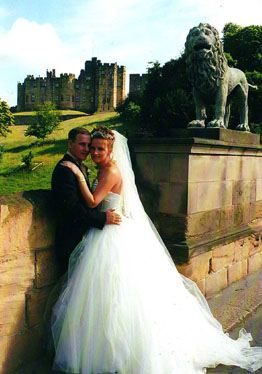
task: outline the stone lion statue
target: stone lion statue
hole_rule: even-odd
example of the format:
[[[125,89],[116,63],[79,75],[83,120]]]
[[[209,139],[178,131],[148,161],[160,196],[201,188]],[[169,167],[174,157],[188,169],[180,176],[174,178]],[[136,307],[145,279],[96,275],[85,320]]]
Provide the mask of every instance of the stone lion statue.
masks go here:
[[[188,73],[193,86],[193,94],[196,112],[196,119],[189,123],[188,128],[193,127],[204,128],[206,117],[206,104],[215,104],[215,111],[213,120],[206,125],[210,128],[227,128],[230,114],[230,99],[233,93],[237,95],[240,115],[240,122],[235,130],[250,131],[248,124],[248,107],[247,102],[249,85],[245,75],[241,70],[228,67],[227,61],[223,51],[223,47],[217,30],[209,24],[200,23],[199,26],[195,27],[190,30],[185,43],[185,56]]]

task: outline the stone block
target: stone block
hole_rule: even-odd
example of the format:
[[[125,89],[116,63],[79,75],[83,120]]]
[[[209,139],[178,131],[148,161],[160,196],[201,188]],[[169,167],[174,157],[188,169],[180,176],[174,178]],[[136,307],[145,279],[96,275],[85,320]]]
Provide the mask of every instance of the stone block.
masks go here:
[[[256,157],[255,160],[256,167],[256,171],[257,179],[262,179],[262,157]]]
[[[262,253],[260,252],[258,252],[248,258],[248,274],[258,271],[262,266]]]
[[[28,328],[30,328],[36,325],[40,324],[44,322],[43,318],[44,318],[45,309],[49,294],[52,289],[52,286],[48,286],[50,287],[45,287],[41,289],[37,289],[29,291],[25,296],[26,298],[26,323]]]
[[[207,182],[224,181],[226,176],[225,159],[225,155],[190,155],[189,160],[189,174],[188,181],[192,183],[193,182]]]
[[[32,288],[35,275],[35,259],[33,251],[25,251],[23,252],[12,252],[4,256],[0,257],[0,295],[5,293],[5,286],[17,285],[17,293]]]
[[[232,283],[237,281],[247,276],[247,259],[243,259],[245,260],[239,261],[228,266],[228,285],[232,284]]]
[[[234,251],[234,262],[237,262],[242,260],[248,257],[249,256],[250,246],[250,238],[245,238],[235,242]]]
[[[136,154],[135,163],[135,168],[136,170],[143,178],[152,183],[154,182],[154,178],[153,167],[155,159],[154,154],[150,153],[138,153]]]
[[[208,182],[198,183],[197,190],[197,209],[195,212],[191,211],[193,213],[204,211],[217,209],[228,206],[232,205],[232,182],[223,181],[221,182]]]
[[[240,161],[238,165],[238,176],[237,180],[253,180],[256,175],[257,171],[257,168],[256,157],[251,156],[247,155],[240,155],[242,156],[238,156],[238,157]]]
[[[214,232],[226,229],[233,226],[234,216],[234,208],[231,204],[231,206],[225,207],[224,208],[205,211],[193,214],[190,214],[187,218],[187,230],[186,234],[189,236],[202,235],[208,233],[210,234]]]
[[[254,180],[242,180],[238,181],[234,181],[233,183],[232,200],[233,205],[246,204],[253,202],[256,200],[256,181]]]
[[[176,265],[178,271],[185,276],[196,282],[200,281],[206,277],[209,271],[211,256],[212,258],[212,253],[210,252],[206,252],[194,257],[191,257],[188,263],[183,265]]]
[[[216,272],[212,273],[211,273],[206,277],[205,282],[206,297],[208,298],[215,294],[219,292],[223,289],[227,287],[228,284],[227,279],[227,270],[224,268]]]
[[[170,156],[167,152],[162,154],[156,154],[154,160],[153,165],[151,165],[151,170],[153,170],[153,173],[154,181],[157,185],[157,183],[168,182],[172,182],[171,178],[174,174],[178,179],[174,180],[175,182],[180,181],[180,173],[181,173],[180,169],[182,169],[182,164],[177,163],[176,165],[172,165],[172,167],[170,167]],[[181,161],[182,163],[182,160],[178,160]]]
[[[235,180],[239,180],[241,176],[241,157],[239,156],[232,156],[230,155],[225,158],[225,166],[226,174],[225,179],[228,180],[234,181]]]
[[[182,213],[186,213],[187,207],[187,193],[188,189],[186,183],[160,183],[159,186],[160,192],[159,205],[159,209],[158,209],[160,213],[171,214]]]
[[[243,204],[233,205],[234,209],[234,213],[233,224],[234,227],[240,226],[246,224],[248,224],[251,220],[251,204],[249,203],[247,204]]]
[[[8,373],[22,365],[35,360],[39,358],[43,353],[43,348],[41,338],[42,330],[39,328],[34,328],[36,329],[27,330],[23,333],[7,337],[0,339],[0,374],[4,374]]]
[[[213,272],[217,272],[218,270],[228,266],[233,263],[234,255],[234,250],[235,244],[234,242],[232,243],[217,247],[218,248],[213,249],[212,254],[212,263],[211,267]]]
[[[54,284],[58,278],[60,274],[59,275],[58,267],[54,251],[50,248],[51,249],[37,250],[35,252],[36,274],[36,281],[35,279],[36,288],[40,288]]]
[[[7,217],[8,217],[9,213],[9,210],[8,205],[0,205],[0,224],[2,225]]]
[[[20,294],[16,295],[10,295],[0,298],[0,314],[1,318],[0,323],[0,339],[5,336],[12,335],[17,333],[25,329],[25,294]]]
[[[203,279],[201,280],[196,282],[197,285],[200,290],[205,297],[205,279]]]
[[[189,162],[187,153],[183,155],[177,154],[174,154],[170,155],[170,164],[169,177],[169,181],[172,183],[181,183],[188,182],[188,177],[189,179],[188,172],[188,162]]]
[[[19,252],[29,249],[42,248],[52,244],[54,241],[54,229],[55,231],[54,218],[48,207],[48,196],[50,200],[50,192],[45,194],[41,191],[31,191],[26,193],[18,193],[11,195],[4,195],[0,196],[0,205],[4,205],[5,217],[3,223],[1,224],[0,239],[1,257],[13,251]],[[28,200],[24,198],[28,196]],[[7,216],[7,208],[9,213]],[[37,193],[38,193],[38,197],[36,198]]]
[[[19,202],[14,206],[8,206],[9,214],[2,224],[0,234],[0,241],[1,255],[3,256],[13,251],[23,251],[30,248],[30,244],[28,239],[29,233],[30,228],[32,224],[32,208],[28,202],[19,204]]]
[[[262,216],[262,200],[259,200],[250,204],[250,221],[257,219],[260,219]]]
[[[184,235],[186,229],[187,221],[187,217],[185,216],[179,215],[165,214],[158,213],[154,218],[154,223],[157,229],[161,236],[161,237],[172,240],[175,236]]]
[[[249,256],[251,256],[256,253],[259,252],[261,252],[262,250],[261,238],[259,234],[253,234],[249,239],[249,253],[248,251]]]
[[[256,182],[256,201],[261,200],[262,200],[262,179],[257,179]]]

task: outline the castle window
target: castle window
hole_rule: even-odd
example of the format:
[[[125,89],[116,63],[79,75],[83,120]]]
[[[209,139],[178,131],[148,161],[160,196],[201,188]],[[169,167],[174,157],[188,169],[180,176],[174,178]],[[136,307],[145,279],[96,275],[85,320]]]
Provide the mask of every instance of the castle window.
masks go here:
[[[79,96],[76,96],[76,101],[79,102],[80,98],[79,100]]]
[[[34,102],[35,102],[35,95],[31,95],[31,101]]]
[[[78,85],[80,84],[76,84],[75,88],[78,89],[79,89],[80,86]]]
[[[46,99],[46,97],[44,96],[42,96],[42,101],[45,101]]]
[[[90,86],[88,84],[86,87],[87,90],[90,90]]]
[[[94,97],[92,95],[91,100],[91,102],[94,102]]]
[[[36,82],[34,82],[33,85],[33,87],[36,87]]]
[[[91,77],[87,76],[89,77],[86,77],[86,80],[89,81],[91,80]]]
[[[66,97],[67,102],[68,101],[70,101],[70,96],[68,94]]]
[[[102,71],[101,74],[104,75],[105,73],[105,71]]]
[[[61,101],[63,101],[63,95],[61,95]]]
[[[55,86],[57,89],[59,87],[59,83],[56,83]]]
[[[55,101],[58,101],[59,97],[57,96],[55,96]]]
[[[86,97],[84,96],[82,100],[84,102],[86,102]]]
[[[73,94],[72,98],[72,102],[74,102],[75,99]]]
[[[42,87],[46,87],[46,83],[44,81],[42,84]]]

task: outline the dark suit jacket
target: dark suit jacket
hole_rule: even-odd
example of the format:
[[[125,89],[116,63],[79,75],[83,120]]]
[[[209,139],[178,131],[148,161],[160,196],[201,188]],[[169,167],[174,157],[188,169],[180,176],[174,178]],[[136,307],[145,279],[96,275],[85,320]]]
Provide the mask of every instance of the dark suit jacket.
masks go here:
[[[63,272],[67,271],[68,261],[71,253],[76,246],[81,240],[85,232],[91,227],[95,227],[101,229],[104,227],[106,220],[106,215],[104,212],[100,212],[96,209],[92,209],[88,207],[81,194],[77,178],[73,172],[68,168],[61,165],[61,161],[70,161],[76,164],[76,163],[67,153],[58,163],[55,168],[52,177],[52,190],[57,221],[55,242],[57,258],[61,267],[61,271]]]

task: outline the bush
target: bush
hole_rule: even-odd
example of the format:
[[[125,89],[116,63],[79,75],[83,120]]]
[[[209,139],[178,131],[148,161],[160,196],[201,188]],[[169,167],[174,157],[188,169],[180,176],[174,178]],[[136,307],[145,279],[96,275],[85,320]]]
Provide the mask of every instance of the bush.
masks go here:
[[[25,155],[23,155],[21,160],[22,160],[23,163],[25,163],[26,170],[27,168],[28,170],[32,168],[33,164],[33,162],[32,161],[34,156],[33,155],[31,151],[30,150],[29,154]]]

